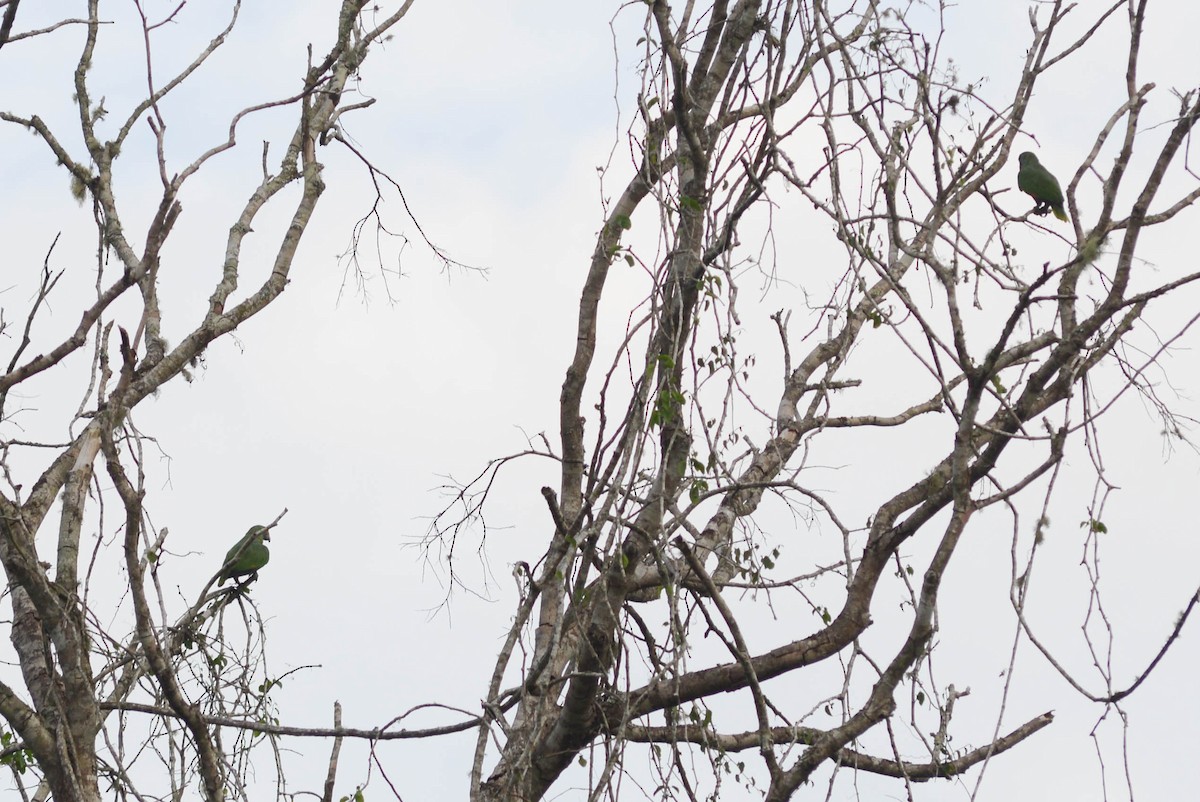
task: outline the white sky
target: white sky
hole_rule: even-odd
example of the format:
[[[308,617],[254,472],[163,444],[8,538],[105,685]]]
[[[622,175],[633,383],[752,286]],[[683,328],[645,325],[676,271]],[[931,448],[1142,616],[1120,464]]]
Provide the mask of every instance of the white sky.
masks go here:
[[[342,700],[347,726],[374,727],[427,700],[476,710],[513,607],[512,560],[537,558],[549,525],[537,488],[555,481],[552,464],[529,462],[502,475],[489,512],[491,579],[482,575],[469,543],[458,565],[480,595],[458,592],[440,615],[445,573],[405,546],[424,536],[446,474],[469,479],[490,459],[525,448],[526,436],[544,432],[557,445],[557,395],[573,342],[578,292],[601,218],[596,167],[613,160],[612,193],[629,170],[622,130],[637,86],[630,59],[642,17],[635,7],[616,21],[620,65],[614,66],[613,4],[419,0],[392,40],[369,56],[362,87],[378,104],[347,119],[346,132],[400,183],[425,232],[455,258],[489,272],[441,272],[393,196],[385,207],[389,222],[410,237],[398,278],[389,259],[386,278],[369,265],[365,300],[338,266],[352,223],[371,203],[364,172],[336,147],[325,153],[327,193],[304,240],[288,291],[269,310],[211,348],[195,383],[174,382],[134,416],[164,450],[148,506],[155,522],[173,533],[161,576],[188,599],[213,572],[227,547],[249,526],[290,510],[272,541],[272,562],[252,592],[269,624],[271,673],[318,664],[289,678],[276,696],[284,724],[328,726],[333,699]],[[1157,420],[1132,396],[1123,400],[1104,444],[1106,462],[1121,490],[1108,504],[1104,548],[1106,603],[1118,636],[1115,662],[1122,687],[1148,662],[1196,586],[1196,455],[1184,447],[1166,458]],[[0,290],[11,317],[30,294],[29,280],[57,231],[65,232],[52,261],[68,278],[36,333],[48,344],[74,325],[95,275],[88,212],[70,199],[67,176],[29,133],[0,126],[0,228],[6,247]],[[309,40],[323,53],[332,3],[296,2],[281,20],[276,4],[249,3],[224,53],[166,108],[172,159],[188,160],[222,136],[230,110],[295,91]],[[942,594],[939,679],[973,691],[958,704],[959,747],[983,743],[992,729],[1014,631],[1006,600],[1009,525],[997,515],[994,534],[980,526],[956,558]],[[1101,799],[1100,772],[1089,733],[1102,711],[1080,700],[1024,643],[1003,730],[1052,708],[1057,722],[991,764],[977,799]],[[291,112],[251,121],[242,133],[243,151],[221,157],[184,193],[184,216],[164,256],[162,292],[167,339],[175,341],[203,314],[232,217],[255,180],[261,138],[271,136],[278,154]],[[1131,770],[1140,799],[1191,799],[1199,777],[1200,649],[1193,623],[1151,680],[1129,701]],[[1042,82],[1026,122],[1044,162],[1064,180],[1115,106],[1124,53],[1120,37]],[[1064,491],[1063,512],[1052,520],[1031,616],[1070,668],[1099,690],[1079,633],[1087,602],[1078,526],[1091,488],[1087,478]],[[1030,38],[1023,4],[964,1],[946,12],[945,52],[953,55],[964,83],[987,75],[979,94],[1003,105]],[[0,55],[24,77],[6,81],[0,105],[70,131],[70,71],[80,31],[7,47]],[[1168,91],[1198,83],[1193,3],[1153,3],[1142,80],[1158,82],[1148,119],[1168,120],[1175,103]],[[465,796],[472,733],[438,742],[383,744],[377,752],[406,800]],[[893,434],[846,436],[827,485],[863,518],[895,482],[890,457],[912,446]],[[0,436],[61,440],[63,413],[78,405],[87,356],[75,356],[73,380],[54,372],[22,386],[23,412]],[[139,39],[117,28],[96,61],[93,91],[119,119],[143,87]],[[193,3],[165,34],[156,69],[164,76],[221,25],[204,4]],[[156,202],[154,166],[130,156],[118,187],[134,232]],[[1168,365],[1179,408],[1195,415],[1200,379],[1192,336]],[[329,745],[288,742],[291,790],[318,787]],[[1165,238],[1153,243],[1145,269],[1168,276],[1196,269],[1194,247]],[[244,261],[243,290],[266,272],[279,230],[260,225]],[[1126,799],[1119,758],[1119,724],[1102,727],[1109,799]],[[780,513],[776,525],[797,528],[797,560],[838,545],[832,528],[807,530]],[[964,781],[918,785],[921,800],[966,799],[979,769]],[[351,791],[365,769],[360,747],[346,746],[339,793]],[[785,288],[764,302],[755,327],[781,305],[805,314],[801,292]],[[768,388],[779,373],[778,350],[763,338],[759,379]],[[903,799],[901,784],[862,779],[863,798]],[[808,699],[805,672],[767,687],[786,699],[785,685]],[[26,3],[17,28],[39,25],[38,13],[60,13]],[[1164,310],[1161,335],[1196,306]],[[423,713],[411,726],[457,721],[458,715]],[[783,231],[780,248],[803,248],[803,232]],[[1063,469],[1084,468],[1087,457],[1076,450]],[[751,642],[774,644],[780,636],[763,629]],[[879,610],[875,630],[884,632],[891,611]],[[21,459],[31,478],[39,457]],[[894,354],[861,354],[865,364]],[[796,798],[824,796],[819,785]],[[155,15],[174,4],[149,2]],[[781,251],[781,270],[797,258]],[[853,798],[849,783],[834,798]]]

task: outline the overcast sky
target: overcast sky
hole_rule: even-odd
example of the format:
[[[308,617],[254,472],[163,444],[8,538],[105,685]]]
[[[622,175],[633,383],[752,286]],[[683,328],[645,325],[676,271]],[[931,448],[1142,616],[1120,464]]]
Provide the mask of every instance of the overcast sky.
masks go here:
[[[325,155],[328,191],[303,242],[288,290],[271,308],[210,348],[193,384],[175,381],[134,415],[139,429],[157,438],[149,511],[172,534],[162,580],[190,599],[241,531],[290,510],[272,540],[272,561],[252,593],[268,622],[270,672],[317,666],[290,676],[276,696],[284,724],[327,726],[334,699],[342,701],[347,726],[374,728],[423,701],[476,710],[513,609],[512,561],[537,557],[549,525],[538,489],[556,481],[552,463],[525,462],[502,475],[492,498],[488,574],[469,545],[456,566],[475,593],[456,590],[446,607],[446,566],[426,562],[416,545],[443,502],[444,478],[470,479],[488,459],[521,450],[541,431],[556,445],[558,388],[573,345],[577,297],[601,218],[598,166],[611,164],[610,193],[629,171],[625,130],[637,83],[632,62],[642,11],[609,3],[419,0],[388,43],[370,54],[360,88],[378,103],[345,119],[346,133],[400,184],[424,232],[455,259],[484,270],[442,269],[393,195],[384,207],[388,222],[412,240],[403,250],[385,242],[383,266],[367,262],[361,289],[341,261],[353,223],[372,203],[366,175],[351,156],[332,147]],[[1187,446],[1168,453],[1153,414],[1129,395],[1104,443],[1106,463],[1121,490],[1107,507],[1104,577],[1122,687],[1151,659],[1195,588],[1200,555],[1193,507],[1200,462]],[[69,276],[39,334],[49,343],[74,326],[95,278],[90,212],[72,200],[67,176],[28,132],[0,126],[0,178],[1,286],[6,306],[20,309],[53,236],[64,232],[52,262]],[[308,41],[323,53],[332,3],[248,4],[224,52],[166,107],[171,158],[186,162],[224,135],[230,111],[297,90]],[[975,746],[991,734],[1014,635],[1003,574],[987,568],[1009,560],[1010,534],[998,515],[993,539],[983,527],[956,559],[941,605],[941,680],[973,689],[956,712]],[[1052,708],[1057,722],[990,765],[977,800],[1104,798],[1091,730],[1100,717],[1024,643],[1003,730]],[[203,315],[232,217],[256,181],[260,139],[286,131],[291,112],[249,121],[240,138],[251,146],[215,161],[184,193],[184,217],[164,255],[164,334],[175,342]],[[1129,702],[1129,763],[1139,799],[1192,799],[1199,780],[1200,646],[1193,624],[1151,680]],[[1116,25],[1113,41],[1042,83],[1026,122],[1044,162],[1068,174],[1120,100],[1123,45]],[[1092,488],[1087,477],[1064,491],[1063,514],[1052,523],[1031,614],[1068,666],[1100,692],[1079,632],[1088,603],[1078,524]],[[946,11],[945,50],[983,97],[1005,104],[1030,40],[1025,4],[964,1]],[[70,130],[70,73],[81,32],[68,30],[39,42],[6,47],[6,64],[20,59],[22,77],[6,79],[0,105]],[[1194,5],[1179,0],[1153,4],[1141,82],[1156,81],[1152,119],[1169,120],[1172,88],[1195,86],[1200,78]],[[406,800],[465,797],[474,734],[432,742],[383,744],[378,751]],[[65,418],[82,396],[87,355],[75,356],[76,382],[55,372],[22,386],[21,438],[60,441]],[[93,71],[94,91],[120,119],[145,85],[138,35],[118,26],[107,35]],[[855,485],[834,493],[862,493],[860,519],[887,496],[890,450],[910,447],[903,440],[875,442],[848,442],[831,467],[854,466]],[[192,2],[157,55],[166,75],[220,28],[221,13]],[[1171,399],[1196,416],[1200,382],[1193,335],[1170,358]],[[287,742],[291,790],[318,787],[329,746],[325,742]],[[130,157],[118,184],[121,202],[147,216],[156,204],[155,168]],[[1145,268],[1162,276],[1196,269],[1192,242],[1154,241]],[[244,262],[243,290],[267,273],[278,230],[262,224]],[[1101,726],[1109,799],[1125,799],[1117,721]],[[977,768],[962,781],[918,785],[920,800],[966,800],[976,788]],[[809,529],[780,514],[815,553],[841,547],[835,531]],[[365,770],[361,748],[347,748],[339,792],[348,792]],[[799,287],[751,308],[759,320],[786,303],[805,309]],[[863,798],[903,799],[902,785],[863,779]],[[34,27],[65,4],[26,4],[18,28]],[[458,721],[452,712],[414,716],[411,727]],[[773,380],[780,360],[763,339],[762,371]],[[1163,335],[1194,307],[1165,310]],[[1084,467],[1087,455],[1076,451],[1063,468]],[[798,798],[824,796],[821,787],[802,789]],[[885,363],[893,353],[860,355]],[[854,798],[850,783],[833,797]],[[114,19],[131,10],[113,2]]]

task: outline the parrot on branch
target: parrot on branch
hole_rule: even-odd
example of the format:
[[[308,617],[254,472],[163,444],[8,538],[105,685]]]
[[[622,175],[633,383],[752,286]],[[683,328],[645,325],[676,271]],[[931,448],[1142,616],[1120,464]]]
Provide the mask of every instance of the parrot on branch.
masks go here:
[[[257,525],[251,527],[247,532],[227,553],[221,567],[218,584],[222,585],[226,580],[248,575],[257,580],[257,573],[269,560],[269,550],[264,541],[270,541],[269,530],[265,527]]]
[[[1033,152],[1023,152],[1019,156],[1018,186],[1020,190],[1031,196],[1036,203],[1032,213],[1045,216],[1051,210],[1058,219],[1065,221],[1069,219],[1064,209],[1064,196],[1058,181],[1038,160]]]

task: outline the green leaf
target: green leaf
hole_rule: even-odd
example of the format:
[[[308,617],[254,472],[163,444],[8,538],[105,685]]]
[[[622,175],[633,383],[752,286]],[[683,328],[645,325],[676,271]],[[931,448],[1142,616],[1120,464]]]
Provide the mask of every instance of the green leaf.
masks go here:
[[[8,767],[18,774],[24,774],[30,765],[36,765],[36,761],[30,750],[22,748],[14,751],[0,758],[0,764]],[[14,745],[17,741],[15,734],[4,730],[0,730],[0,747],[8,748]]]
[[[613,223],[619,228],[623,230],[627,230],[631,229],[632,225],[631,219],[627,215],[622,214],[614,216]]]

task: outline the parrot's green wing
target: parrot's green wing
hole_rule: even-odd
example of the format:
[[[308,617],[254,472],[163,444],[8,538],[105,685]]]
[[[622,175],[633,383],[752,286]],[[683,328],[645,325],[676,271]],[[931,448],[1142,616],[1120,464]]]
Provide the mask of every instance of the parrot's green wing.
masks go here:
[[[1042,215],[1051,210],[1058,219],[1066,221],[1070,218],[1065,214],[1063,193],[1057,180],[1038,160],[1035,154],[1023,151],[1019,156],[1018,188],[1030,196],[1036,201],[1034,212]]]
[[[264,527],[256,525],[250,528],[244,536],[227,553],[221,567],[218,584],[222,584],[228,579],[254,574],[269,562],[269,550],[263,541],[270,539],[269,531]]]

